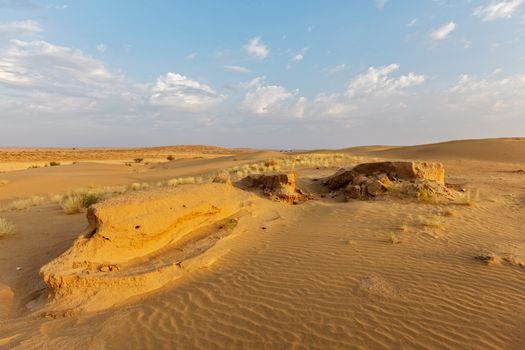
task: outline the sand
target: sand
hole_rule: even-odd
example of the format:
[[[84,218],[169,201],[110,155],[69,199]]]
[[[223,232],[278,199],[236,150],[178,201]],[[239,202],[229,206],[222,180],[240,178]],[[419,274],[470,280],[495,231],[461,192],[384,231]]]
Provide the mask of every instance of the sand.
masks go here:
[[[0,240],[0,349],[154,349],[165,348],[198,349],[224,348],[253,349],[327,348],[358,349],[522,349],[525,342],[525,298],[525,268],[518,264],[525,256],[523,229],[525,222],[525,176],[517,170],[525,170],[525,139],[500,139],[463,141],[411,147],[376,147],[349,149],[343,151],[365,157],[389,160],[415,159],[440,161],[445,165],[447,183],[460,184],[473,194],[470,204],[426,204],[411,200],[378,200],[342,202],[323,193],[322,187],[317,179],[334,173],[338,167],[298,169],[298,187],[316,194],[316,199],[293,205],[248,192],[231,196],[233,202],[251,202],[231,234],[217,238],[222,252],[216,259],[204,252],[201,262],[210,259],[213,263],[190,271],[180,278],[165,280],[156,289],[119,297],[107,295],[111,302],[94,301],[93,308],[72,307],[73,312],[52,312],[64,309],[41,299],[50,293],[39,274],[41,268],[67,251],[88,226],[85,214],[65,215],[56,204],[47,204],[19,211],[7,211],[0,214],[15,224],[16,234]],[[82,164],[5,173],[0,176],[15,174],[0,190],[4,200],[39,193],[54,193],[58,186],[75,187],[94,181],[105,184],[201,173],[208,169],[278,156],[282,153],[255,152],[235,161],[229,156],[212,159],[182,160],[148,167],[146,171],[134,174],[99,163],[88,164],[92,173],[86,174]],[[492,264],[475,257],[490,254],[503,258]],[[394,232],[399,244],[391,244],[389,237]],[[148,268],[148,258],[140,262]]]

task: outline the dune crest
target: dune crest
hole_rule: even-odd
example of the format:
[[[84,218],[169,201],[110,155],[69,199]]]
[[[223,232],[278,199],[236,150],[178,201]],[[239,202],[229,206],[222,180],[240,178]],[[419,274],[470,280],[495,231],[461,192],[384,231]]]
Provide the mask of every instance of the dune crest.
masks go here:
[[[226,184],[190,185],[174,189],[142,192],[114,198],[91,207],[87,215],[89,223],[87,230],[65,253],[41,268],[40,273],[50,292],[48,310],[77,310],[92,311],[106,308],[119,303],[132,296],[142,294],[159,288],[192,270],[210,265],[228,250],[217,246],[217,242],[231,233],[255,196]]]

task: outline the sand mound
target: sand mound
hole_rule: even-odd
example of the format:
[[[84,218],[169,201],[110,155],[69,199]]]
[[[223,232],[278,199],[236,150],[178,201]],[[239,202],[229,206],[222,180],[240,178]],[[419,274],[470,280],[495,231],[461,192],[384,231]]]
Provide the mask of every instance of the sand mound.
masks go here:
[[[84,310],[91,311],[105,308],[123,301],[130,297],[156,289],[192,270],[209,265],[228,250],[219,249],[217,242],[232,232],[243,209],[249,205],[252,195],[226,184],[189,185],[174,189],[166,189],[136,193],[114,198],[91,207],[87,213],[89,226],[85,234],[76,240],[71,248],[59,257],[41,268],[40,273],[49,290],[50,310]]]

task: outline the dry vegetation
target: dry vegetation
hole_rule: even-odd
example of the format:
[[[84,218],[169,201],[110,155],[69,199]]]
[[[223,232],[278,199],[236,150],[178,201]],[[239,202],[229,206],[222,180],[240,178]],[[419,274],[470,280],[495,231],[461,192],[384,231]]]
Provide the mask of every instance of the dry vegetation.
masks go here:
[[[15,230],[15,226],[4,218],[0,218],[0,239],[4,238],[9,235],[13,234]]]

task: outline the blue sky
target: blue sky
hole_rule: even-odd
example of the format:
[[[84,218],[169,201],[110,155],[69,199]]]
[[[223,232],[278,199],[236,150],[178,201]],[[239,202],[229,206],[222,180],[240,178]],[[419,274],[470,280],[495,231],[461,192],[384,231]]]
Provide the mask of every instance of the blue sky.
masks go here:
[[[137,1],[98,0],[82,1],[0,0],[0,146],[131,146],[177,144],[209,144],[277,148],[341,147],[366,144],[411,144],[461,138],[520,136],[525,135],[525,0],[449,0],[271,1]]]

